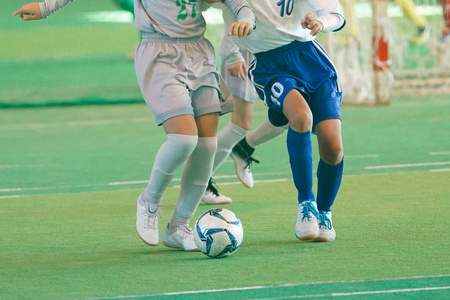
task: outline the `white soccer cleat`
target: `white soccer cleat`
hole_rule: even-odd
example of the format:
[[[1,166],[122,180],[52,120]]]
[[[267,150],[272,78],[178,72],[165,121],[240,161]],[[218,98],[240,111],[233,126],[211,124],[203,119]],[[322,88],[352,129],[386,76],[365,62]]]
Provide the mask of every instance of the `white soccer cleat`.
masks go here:
[[[137,198],[136,229],[138,234],[141,239],[147,244],[151,246],[155,246],[159,244],[159,220],[162,215],[161,209],[161,205],[157,205],[146,202],[142,199],[142,194]]]
[[[318,221],[317,217],[319,214],[317,210],[316,203],[315,201],[302,201],[298,206],[298,213],[295,230],[295,235],[298,239],[303,240],[312,240],[316,239],[319,235],[319,228]]]
[[[236,173],[239,179],[243,185],[250,189],[252,188],[254,184],[253,175],[251,171],[251,164],[254,162],[259,163],[259,161],[253,158],[252,155],[255,149],[248,145],[244,137],[240,142],[235,145],[231,153],[231,157],[234,161]]]
[[[319,211],[319,216],[318,221],[319,229],[320,233],[318,237],[313,240],[316,242],[329,242],[334,241],[336,237],[336,233],[332,224],[332,216],[331,211]]]
[[[169,223],[165,230],[163,237],[163,244],[166,246],[171,248],[182,249],[189,252],[198,252],[199,250],[195,243],[194,239],[193,230],[186,224],[182,224],[178,225],[175,229],[169,230]]]
[[[202,198],[202,201],[206,204],[210,205],[221,204],[230,204],[232,201],[232,199],[226,196],[219,194],[219,193],[216,187],[214,187],[211,178],[210,179],[207,188]]]
[[[253,175],[250,168],[250,164],[249,164],[243,159],[238,155],[231,153],[231,158],[233,159],[235,166],[236,174],[239,179],[242,183],[245,186],[250,189],[252,188],[254,184]]]

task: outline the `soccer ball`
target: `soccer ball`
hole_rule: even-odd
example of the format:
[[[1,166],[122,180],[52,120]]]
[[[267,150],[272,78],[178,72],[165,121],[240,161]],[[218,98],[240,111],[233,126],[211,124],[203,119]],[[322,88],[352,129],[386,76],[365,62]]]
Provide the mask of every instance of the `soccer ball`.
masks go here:
[[[194,235],[194,241],[201,252],[212,258],[219,258],[226,257],[237,251],[241,244],[243,239],[243,227],[239,218],[230,210],[222,208],[215,208],[207,211],[200,215],[195,224]]]

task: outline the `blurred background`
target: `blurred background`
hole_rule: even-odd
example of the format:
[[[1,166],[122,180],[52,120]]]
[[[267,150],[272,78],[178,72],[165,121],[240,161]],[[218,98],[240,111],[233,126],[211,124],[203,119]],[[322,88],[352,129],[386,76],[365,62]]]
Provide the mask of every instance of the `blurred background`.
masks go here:
[[[14,1],[0,0],[2,7],[0,14],[0,108],[17,107],[111,103],[134,103],[143,101],[135,77],[133,61],[133,52],[140,38],[133,24],[133,15],[125,5],[131,1],[117,0],[75,1],[44,21],[23,22],[17,17],[13,17],[12,13],[28,1]],[[377,82],[373,71],[378,49],[374,45],[374,39],[383,38],[388,44],[389,58],[381,72],[386,78],[381,88],[389,91],[389,98],[407,95],[421,96],[450,94],[450,38],[443,33],[445,28],[442,5],[438,0],[406,0],[386,1],[385,15],[372,13],[373,8],[370,0],[341,0],[341,7],[347,19],[347,26],[339,32],[330,34],[320,34],[318,38],[327,50],[337,67],[344,90],[344,101],[350,103],[377,104],[376,94]],[[223,32],[221,12],[210,8],[205,14],[208,24],[207,36],[218,50]],[[378,30],[379,36],[375,38],[374,30]]]

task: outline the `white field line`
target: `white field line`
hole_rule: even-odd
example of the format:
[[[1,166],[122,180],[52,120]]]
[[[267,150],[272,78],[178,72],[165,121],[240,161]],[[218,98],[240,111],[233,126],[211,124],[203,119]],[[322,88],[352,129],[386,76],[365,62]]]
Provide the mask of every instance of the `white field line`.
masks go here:
[[[148,183],[148,180],[138,180],[136,181],[129,181],[115,182],[92,184],[85,184],[61,186],[34,187],[30,188],[18,187],[0,189],[0,192],[13,192],[36,191],[46,190],[67,189],[90,187],[122,186],[133,185],[143,185]],[[366,167],[363,169],[381,169],[396,168],[418,166],[445,165],[450,164],[450,162],[441,162],[439,163],[429,163],[407,164],[398,165],[380,166]],[[260,180],[255,180],[255,183],[265,183],[285,181],[292,180],[289,172],[275,172],[273,173],[254,173],[254,175],[259,176],[287,175],[287,178]],[[391,174],[389,171],[385,173],[369,174],[343,175],[344,177],[367,176],[375,176]],[[219,185],[227,185],[242,184],[237,180],[236,181],[226,182],[220,182]],[[214,178],[228,179],[237,177],[234,175],[223,175],[215,177]],[[450,170],[450,169],[438,169],[428,170],[425,172],[444,172]],[[172,182],[180,182],[181,178],[174,178]],[[4,198],[9,198],[17,195],[12,195],[10,196],[4,196]],[[170,187],[179,187],[179,185],[174,185]]]
[[[126,298],[137,298],[142,297],[149,298],[153,297],[170,296],[193,294],[202,294],[219,292],[238,291],[242,291],[262,289],[290,287],[303,286],[318,285],[333,284],[356,283],[364,283],[386,281],[395,281],[415,279],[425,279],[446,277],[450,277],[450,274],[443,274],[441,275],[421,276],[405,277],[395,278],[391,278],[372,280],[364,280],[342,281],[334,281],[316,282],[306,283],[286,284],[274,286],[258,286],[237,288],[221,289],[216,289],[193,291],[187,291],[167,293],[148,295],[126,295],[114,297],[94,298],[90,298],[86,300],[115,299]],[[430,288],[422,288],[410,289],[408,290],[427,289],[439,289],[443,288],[448,289],[449,287],[432,287]],[[342,293],[336,293],[337,295],[342,294],[347,294],[352,295],[355,293],[367,293],[372,292],[370,291],[366,292]],[[325,296],[332,296],[336,294],[328,294]],[[319,295],[310,295],[310,297],[316,297]],[[278,299],[276,298],[266,298],[269,299]],[[371,291],[373,292],[377,292],[379,291]]]
[[[17,195],[14,195],[10,196],[0,196],[0,199],[6,199],[15,198],[19,198],[22,196]]]
[[[270,298],[255,298],[258,300],[265,300],[288,299],[312,298],[335,297],[341,297],[352,296],[365,295],[378,294],[401,293],[407,293],[424,291],[445,290],[450,289],[450,286],[446,286],[444,287],[427,287],[423,288],[401,289],[386,290],[374,291],[356,292],[342,293],[317,294],[304,295],[296,296],[278,297]]]
[[[43,167],[47,166],[49,165],[35,164],[23,165],[19,164],[9,165],[1,165],[0,163],[0,169],[13,168],[26,168]]]
[[[125,119],[103,120],[78,121],[57,122],[51,123],[35,123],[31,124],[9,125],[0,125],[0,130],[6,130],[27,129],[35,129],[33,130],[44,129],[62,127],[73,127],[96,126],[113,125],[125,123],[134,123],[149,122],[153,120],[149,117],[150,118],[141,118]]]
[[[13,192],[34,191],[41,190],[64,189],[76,188],[89,187],[98,187],[111,186],[126,185],[130,185],[147,184],[149,180],[144,180],[140,181],[135,181],[115,182],[95,184],[86,184],[82,185],[62,186],[44,187],[22,188],[8,188],[0,189],[0,192]],[[277,182],[291,180],[289,179],[275,179],[273,180],[256,180],[255,183],[262,183]],[[240,180],[235,182],[221,182],[220,185],[228,185],[241,184]],[[4,198],[9,198],[17,195],[12,195],[10,196],[4,196]],[[169,187],[177,187],[175,188],[181,187],[178,185],[177,184]],[[172,181],[180,181],[180,178],[176,178]],[[232,176],[235,177],[237,176]]]
[[[450,162],[446,161],[448,162],[439,162],[427,163],[423,163],[403,164],[386,165],[382,166],[368,166],[363,169],[369,170],[367,169],[380,169],[399,168],[415,167],[428,166],[432,166],[445,165],[449,165],[450,163]]]
[[[450,151],[443,151],[441,152],[429,152],[429,155],[450,155]]]
[[[450,171],[450,168],[444,168],[442,169],[434,169],[428,171],[430,172],[446,172]]]
[[[350,158],[377,158],[380,156],[377,154],[367,154],[365,155],[345,155],[345,159]]]

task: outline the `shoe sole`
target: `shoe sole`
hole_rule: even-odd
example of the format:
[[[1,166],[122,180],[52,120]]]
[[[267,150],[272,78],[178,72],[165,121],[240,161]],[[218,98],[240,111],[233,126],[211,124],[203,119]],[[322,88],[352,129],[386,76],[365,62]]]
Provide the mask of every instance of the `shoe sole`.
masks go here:
[[[211,205],[222,204],[230,204],[233,202],[231,201],[223,201],[219,202],[209,203],[203,200],[202,201],[203,203],[207,205]]]
[[[156,246],[160,243],[159,242],[155,244],[147,242],[139,233],[137,230],[137,229],[136,227],[136,232],[141,240],[146,244],[150,246]],[[139,198],[138,199],[136,202],[136,208],[137,210],[137,205]]]
[[[249,186],[243,181],[239,175],[238,169],[236,165],[235,158],[234,160],[233,154],[230,154],[230,155],[234,162],[235,166],[235,172],[238,178],[241,182],[246,188],[250,189],[254,186]]]
[[[140,239],[146,244],[150,246],[156,246],[160,243],[159,242],[155,244],[150,243],[145,240],[139,233],[136,228],[136,231]]]
[[[171,248],[175,249],[179,249],[183,250],[187,252],[200,252],[200,250],[198,248],[189,250],[184,249],[184,248],[173,245],[163,241],[163,244],[168,247]]]
[[[313,242],[331,242],[335,240],[336,239],[332,239],[318,236],[318,237],[313,240]]]
[[[296,238],[303,241],[309,241],[314,240],[318,238],[318,234],[312,234],[300,237],[298,237],[295,233]]]

